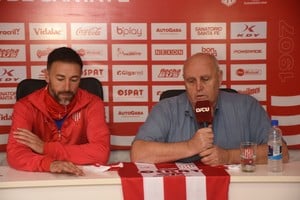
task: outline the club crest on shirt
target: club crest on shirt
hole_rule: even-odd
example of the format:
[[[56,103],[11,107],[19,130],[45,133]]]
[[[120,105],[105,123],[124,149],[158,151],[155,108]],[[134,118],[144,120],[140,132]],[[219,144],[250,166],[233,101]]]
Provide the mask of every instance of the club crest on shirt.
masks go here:
[[[77,113],[76,111],[73,115],[72,113],[72,119],[76,122],[78,122],[80,120],[81,116],[81,112],[79,110]]]

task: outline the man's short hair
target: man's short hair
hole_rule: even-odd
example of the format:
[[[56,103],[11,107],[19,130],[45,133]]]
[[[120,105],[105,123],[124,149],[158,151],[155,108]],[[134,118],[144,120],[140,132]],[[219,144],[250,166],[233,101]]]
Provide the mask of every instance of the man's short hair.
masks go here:
[[[60,61],[70,63],[77,63],[79,66],[80,64],[81,71],[83,67],[83,63],[81,59],[81,58],[77,52],[72,49],[68,47],[61,47],[55,49],[48,55],[47,64],[47,69],[48,71],[51,67],[52,63],[56,61]]]

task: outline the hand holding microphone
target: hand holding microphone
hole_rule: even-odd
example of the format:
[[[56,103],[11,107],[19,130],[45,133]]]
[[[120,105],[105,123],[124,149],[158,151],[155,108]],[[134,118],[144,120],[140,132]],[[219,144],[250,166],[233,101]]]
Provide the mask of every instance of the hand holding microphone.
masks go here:
[[[212,122],[212,115],[210,103],[209,101],[197,101],[195,105],[195,111],[194,109],[196,119],[198,123],[198,128],[199,128],[189,142],[189,145],[193,151],[197,154],[213,146],[213,140],[214,134],[213,136],[212,128],[208,126],[213,123]]]

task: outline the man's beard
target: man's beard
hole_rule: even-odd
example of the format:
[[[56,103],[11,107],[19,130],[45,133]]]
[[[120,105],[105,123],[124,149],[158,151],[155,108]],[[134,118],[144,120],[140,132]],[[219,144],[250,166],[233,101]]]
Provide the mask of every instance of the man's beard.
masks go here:
[[[60,92],[54,93],[54,98],[59,104],[64,105],[69,105],[72,100],[74,96],[74,93],[70,91],[62,91],[64,92]],[[63,95],[64,97],[61,96]]]

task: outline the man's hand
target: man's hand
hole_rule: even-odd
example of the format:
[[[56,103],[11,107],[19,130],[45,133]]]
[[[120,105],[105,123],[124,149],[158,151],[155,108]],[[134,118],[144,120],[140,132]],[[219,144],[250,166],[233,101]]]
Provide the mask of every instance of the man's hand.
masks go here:
[[[207,149],[212,147],[213,145],[213,136],[214,138],[213,132],[211,127],[207,127],[209,128],[202,128],[197,131],[194,135],[188,142],[189,149],[192,149],[195,153],[199,153]]]
[[[217,146],[212,146],[214,147],[209,148],[206,150],[202,151],[199,155],[202,159],[201,158],[201,162],[207,165],[214,166],[226,164],[228,164],[228,151]]]
[[[50,166],[50,172],[57,173],[66,173],[73,174],[79,176],[83,176],[84,174],[84,172],[82,170],[72,163],[67,161],[53,161]]]
[[[18,142],[27,146],[33,150],[35,152],[41,154],[43,154],[44,146],[44,142],[36,135],[30,131],[26,129],[18,128],[14,133],[14,137],[16,140]]]

